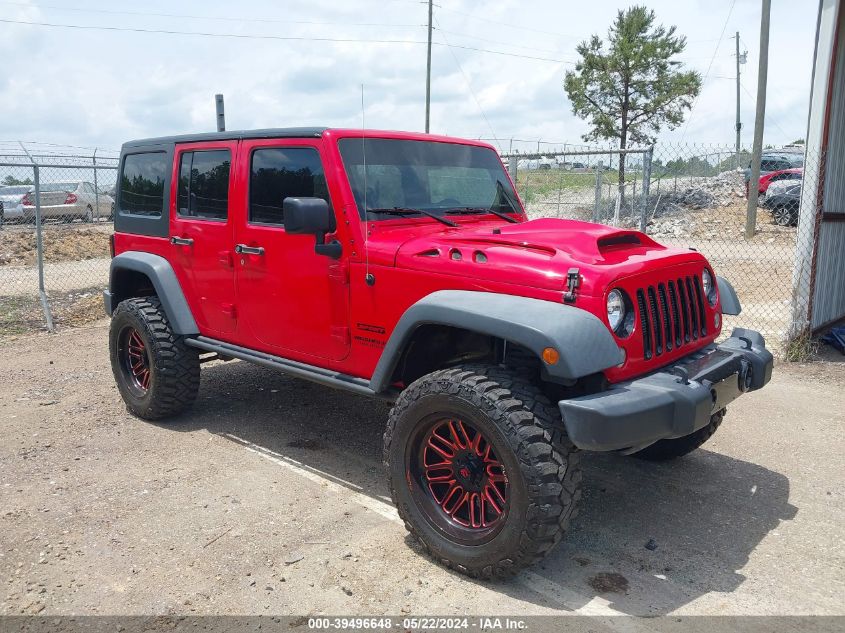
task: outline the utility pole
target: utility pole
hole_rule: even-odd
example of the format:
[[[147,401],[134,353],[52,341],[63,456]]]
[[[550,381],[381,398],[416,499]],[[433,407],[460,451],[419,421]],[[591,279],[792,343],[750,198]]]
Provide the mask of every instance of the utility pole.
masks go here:
[[[758,78],[753,149],[747,206],[747,216],[745,234],[746,239],[752,238],[755,232],[760,172],[766,102],[769,36],[771,0],[762,0]]]
[[[425,132],[429,134],[430,126],[430,102],[431,80],[431,62],[432,40],[433,1],[434,0],[428,0],[428,29],[427,52],[426,94],[425,115]]]
[[[738,30],[735,35],[736,47],[736,148],[736,168],[738,171],[741,167],[740,149],[741,143],[741,131],[740,108],[740,62],[740,39]]]

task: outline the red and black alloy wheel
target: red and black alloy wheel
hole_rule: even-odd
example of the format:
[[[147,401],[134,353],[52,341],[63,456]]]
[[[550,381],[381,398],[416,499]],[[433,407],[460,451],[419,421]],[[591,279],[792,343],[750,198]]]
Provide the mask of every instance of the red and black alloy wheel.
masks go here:
[[[390,413],[384,436],[384,461],[390,480],[391,497],[405,526],[436,561],[476,578],[506,577],[546,555],[562,536],[574,514],[580,491],[579,455],[563,433],[559,409],[527,377],[507,367],[484,365],[466,365],[438,370],[417,379],[400,393]]]
[[[130,326],[125,328],[121,333],[120,337],[119,356],[127,381],[131,388],[139,394],[145,394],[150,388],[152,366],[150,354],[147,346],[138,330]]]
[[[407,454],[407,470],[411,480],[411,490],[419,507],[424,511],[429,521],[461,543],[478,544],[488,541],[498,533],[506,518],[509,508],[509,486],[508,477],[491,441],[473,425],[465,420],[434,415],[419,426]]]

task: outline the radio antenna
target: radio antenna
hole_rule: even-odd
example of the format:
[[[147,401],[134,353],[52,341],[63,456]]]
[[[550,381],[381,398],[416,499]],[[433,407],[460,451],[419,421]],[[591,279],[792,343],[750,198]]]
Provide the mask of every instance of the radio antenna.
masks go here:
[[[368,285],[372,286],[375,282],[375,277],[369,271],[369,258],[368,245],[369,223],[369,211],[367,201],[367,173],[366,156],[365,133],[366,126],[365,123],[365,112],[364,85],[362,82],[361,87],[361,108],[362,130],[362,154],[363,182],[364,188],[363,195],[364,217],[364,240],[365,262],[365,280]]]

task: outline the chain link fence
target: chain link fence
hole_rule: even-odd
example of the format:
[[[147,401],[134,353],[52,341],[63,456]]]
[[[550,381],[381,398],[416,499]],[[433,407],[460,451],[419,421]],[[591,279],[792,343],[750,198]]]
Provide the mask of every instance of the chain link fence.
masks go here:
[[[37,149],[21,144],[17,150],[7,147],[0,148],[0,300],[0,336],[47,328],[47,330],[84,323],[101,314],[101,292],[107,281],[109,262],[109,236],[111,232],[118,158],[115,152],[68,153]]]
[[[798,223],[805,159],[808,172],[817,172],[823,157],[805,153],[802,148],[769,148],[763,152],[758,205],[749,218],[747,203],[750,175],[750,151],[725,146],[679,145],[660,145],[621,152],[602,148],[555,147],[503,154],[530,217],[555,217],[590,221],[643,231],[663,245],[695,248],[708,258],[717,273],[731,280],[742,300],[743,312],[739,317],[726,317],[723,331],[728,334],[733,326],[751,327],[762,332],[775,348],[781,347],[787,337],[803,327],[793,316],[793,292],[810,283],[810,270],[805,266],[794,280],[797,243],[815,239],[814,221]]]
[[[796,148],[766,149],[761,166],[760,201],[753,218],[748,218],[747,205],[750,153],[727,146],[661,145],[624,151],[594,146],[506,142],[503,156],[531,218],[552,217],[576,219],[641,230],[666,246],[693,247],[706,255],[718,273],[732,281],[744,305],[741,317],[726,317],[725,331],[738,324],[760,330],[775,347],[804,324],[795,324],[793,294],[800,288],[806,296],[811,267],[795,265],[797,247],[815,239],[816,217],[798,222],[805,159],[809,173],[824,173],[816,168],[823,158]],[[16,153],[0,147],[0,201],[4,202],[0,223],[0,335],[72,325],[100,316],[100,294],[108,279],[109,248],[118,158],[116,152],[62,153],[38,151],[22,146]],[[821,190],[819,183],[812,183],[813,191]]]

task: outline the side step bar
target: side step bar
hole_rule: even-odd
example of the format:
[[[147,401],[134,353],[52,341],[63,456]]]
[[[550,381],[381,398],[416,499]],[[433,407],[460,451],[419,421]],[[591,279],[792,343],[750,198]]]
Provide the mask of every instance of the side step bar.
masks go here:
[[[209,352],[215,352],[220,355],[235,358],[277,370],[295,377],[305,379],[319,384],[389,401],[395,400],[396,394],[391,392],[377,393],[370,388],[368,380],[272,355],[206,337],[201,336],[193,338],[185,338],[185,344]]]

